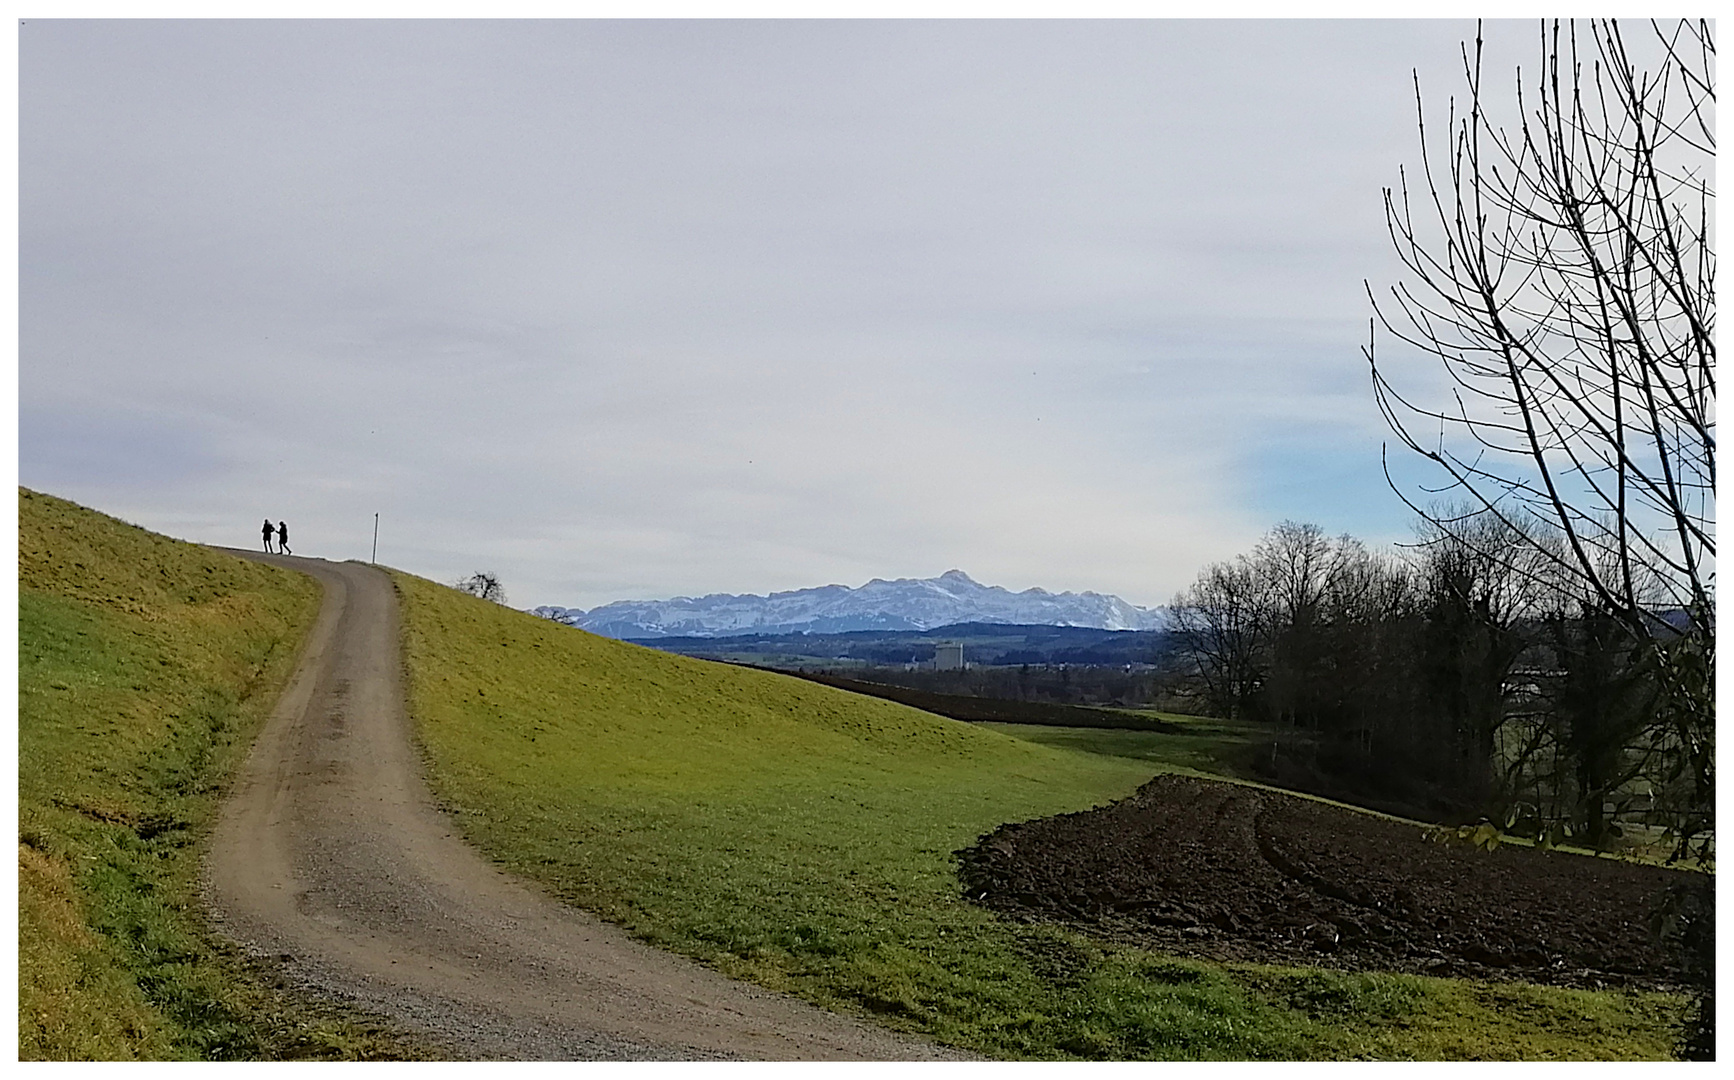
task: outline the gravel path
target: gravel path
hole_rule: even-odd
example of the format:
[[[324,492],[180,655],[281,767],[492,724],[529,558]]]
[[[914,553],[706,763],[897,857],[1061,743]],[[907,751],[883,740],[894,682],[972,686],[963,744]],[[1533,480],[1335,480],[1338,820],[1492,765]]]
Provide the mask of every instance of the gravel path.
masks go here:
[[[723,976],[630,939],[622,930],[554,901],[500,872],[459,839],[452,824],[436,809],[422,779],[404,703],[396,594],[386,574],[368,565],[235,551],[239,555],[310,574],[324,586],[324,601],[299,666],[239,775],[214,834],[206,871],[207,900],[222,932],[257,953],[278,956],[294,981],[396,1020],[471,1059],[784,1059],[907,1060],[952,1057],[945,1051]]]

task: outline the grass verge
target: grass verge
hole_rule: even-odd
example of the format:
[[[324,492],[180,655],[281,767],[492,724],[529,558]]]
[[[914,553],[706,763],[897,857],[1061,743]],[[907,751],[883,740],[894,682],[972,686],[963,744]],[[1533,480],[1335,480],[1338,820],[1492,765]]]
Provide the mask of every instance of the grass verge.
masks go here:
[[[287,678],[298,646],[318,607],[319,589],[310,579],[154,534],[53,497],[19,489],[19,1058],[29,1060],[402,1057],[419,1053],[365,1019],[286,993],[270,966],[239,957],[209,933],[197,902],[200,843],[214,818],[223,784],[243,756]]]
[[[1410,977],[1192,963],[1098,941],[1057,928],[1006,923],[962,900],[951,854],[1001,823],[1087,808],[1127,795],[1172,757],[1207,753],[1202,743],[1118,753],[1047,745],[784,676],[655,652],[527,616],[400,573],[410,697],[434,788],[470,840],[502,865],[664,947],[738,977],[993,1056],[1032,1058],[1278,1059],[1666,1058],[1684,1003],[1667,995],[1584,992]],[[1090,732],[1108,740],[1149,733]]]
[[[1171,731],[1154,731],[996,723],[984,723],[979,725],[1018,739],[1070,751],[1130,759],[1148,763],[1156,769],[1178,769],[1245,780],[1255,776],[1249,760],[1257,750],[1256,738],[1266,730],[1255,724],[1150,711],[1152,717],[1163,722]]]

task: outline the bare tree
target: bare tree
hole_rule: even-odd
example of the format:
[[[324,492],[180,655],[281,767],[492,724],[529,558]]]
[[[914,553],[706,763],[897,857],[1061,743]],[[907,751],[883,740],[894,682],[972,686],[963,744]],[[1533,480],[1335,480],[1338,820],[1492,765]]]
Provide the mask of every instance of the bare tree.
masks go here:
[[[1412,557],[1419,580],[1423,625],[1418,674],[1422,708],[1454,732],[1462,785],[1504,780],[1507,795],[1517,798],[1513,774],[1540,742],[1530,731],[1535,718],[1533,677],[1517,677],[1520,662],[1533,646],[1539,619],[1557,610],[1557,575],[1550,576],[1553,562],[1537,552],[1548,544],[1547,533],[1533,520],[1518,520],[1515,525],[1458,506],[1436,510],[1434,516],[1452,523],[1450,531],[1425,520],[1419,522]],[[1513,744],[1518,750],[1501,754],[1496,745],[1509,718],[1522,719]]]
[[[1709,22],[1655,25],[1630,49],[1618,22],[1564,23],[1542,23],[1539,71],[1517,78],[1511,122],[1494,119],[1509,104],[1483,83],[1483,38],[1462,50],[1467,102],[1452,100],[1442,141],[1435,146],[1416,83],[1422,167],[1384,195],[1389,232],[1409,276],[1381,298],[1368,286],[1377,326],[1438,362],[1450,388],[1442,404],[1396,384],[1396,370],[1369,343],[1365,351],[1378,404],[1398,441],[1442,470],[1441,487],[1469,505],[1465,514],[1422,513],[1437,529],[1469,545],[1478,539],[1469,522],[1488,517],[1533,540],[1527,551],[1624,628],[1665,690],[1656,715],[1670,727],[1677,768],[1691,778],[1700,808],[1713,807],[1715,392],[1713,205],[1714,125],[1714,36]],[[1537,559],[1512,564],[1532,573]]]
[[[506,593],[498,575],[492,572],[481,571],[473,574],[457,582],[454,586],[461,591],[485,600],[504,605],[506,601]]]
[[[1296,726],[1318,730],[1324,722],[1325,700],[1335,692],[1319,677],[1328,654],[1327,603],[1341,559],[1341,552],[1316,524],[1284,521],[1273,527],[1255,546],[1249,559],[1254,579],[1265,584],[1267,609],[1265,618],[1270,656],[1264,703],[1269,717]]]
[[[1185,655],[1192,661],[1213,711],[1237,719],[1245,714],[1264,678],[1267,625],[1267,586],[1253,571],[1244,556],[1235,561],[1214,564],[1204,570],[1193,584],[1176,596],[1169,609],[1173,626]]]
[[[1305,625],[1318,618],[1333,563],[1332,542],[1317,525],[1286,520],[1272,527],[1253,548],[1251,560],[1259,575],[1271,591],[1272,619],[1285,626]]]

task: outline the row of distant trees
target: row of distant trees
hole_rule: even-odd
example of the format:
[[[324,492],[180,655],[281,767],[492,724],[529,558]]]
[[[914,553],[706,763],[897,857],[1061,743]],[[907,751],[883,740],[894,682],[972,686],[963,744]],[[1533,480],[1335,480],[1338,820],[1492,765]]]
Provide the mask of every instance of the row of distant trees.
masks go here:
[[[1621,819],[1666,825],[1683,839],[1700,835],[1711,824],[1695,788],[1690,746],[1682,740],[1662,667],[1675,652],[1694,647],[1684,614],[1657,608],[1640,634],[1556,563],[1560,538],[1539,521],[1453,515],[1453,530],[1425,523],[1415,545],[1392,552],[1371,550],[1352,537],[1329,538],[1317,526],[1286,522],[1275,527],[1249,552],[1207,568],[1175,600],[1171,610],[1185,666],[1210,712],[1275,725],[1267,769],[1293,782],[1435,813],[1499,811],[1509,827],[1602,845],[1611,841]]]

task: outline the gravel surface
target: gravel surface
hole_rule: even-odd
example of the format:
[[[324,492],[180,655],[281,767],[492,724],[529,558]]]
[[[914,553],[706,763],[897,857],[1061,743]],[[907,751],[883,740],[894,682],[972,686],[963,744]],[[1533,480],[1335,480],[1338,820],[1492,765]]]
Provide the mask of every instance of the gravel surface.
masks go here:
[[[1275,791],[1164,774],[1123,801],[1095,810],[1002,827],[959,855],[968,898],[1011,917],[1062,922],[1173,952],[1209,958],[1526,981],[1577,986],[1677,987],[1683,983],[1677,955],[1661,947],[1649,931],[1648,916],[1669,885],[1685,880],[1686,873],[1611,859],[1507,845],[1492,852],[1431,842],[1415,826]]]
[[[311,574],[325,587],[323,604],[295,674],[239,775],[215,831],[206,869],[206,896],[220,930],[252,952],[278,957],[292,982],[391,1018],[467,1059],[591,1059],[908,1060],[956,1057],[937,1047],[737,981],[635,941],[618,928],[565,906],[499,871],[460,840],[425,788],[404,704],[397,599],[388,576],[368,565],[234,551],[240,555]]]

